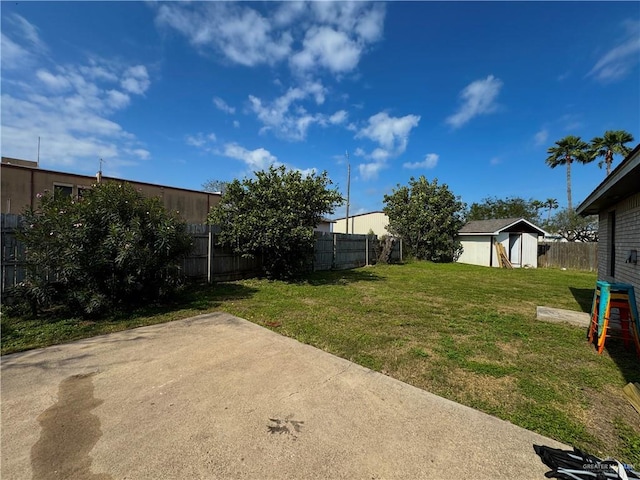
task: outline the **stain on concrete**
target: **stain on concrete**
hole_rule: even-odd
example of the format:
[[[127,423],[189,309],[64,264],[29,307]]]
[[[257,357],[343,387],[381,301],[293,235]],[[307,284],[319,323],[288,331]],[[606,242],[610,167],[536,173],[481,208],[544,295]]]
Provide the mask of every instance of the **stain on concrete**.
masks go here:
[[[90,471],[92,460],[89,454],[101,436],[100,421],[91,411],[104,402],[94,397],[93,373],[76,375],[67,378],[60,383],[57,402],[37,417],[42,430],[40,437],[31,450],[31,461],[34,480],[70,479],[105,480],[112,480],[112,476],[105,474],[94,474]]]
[[[288,416],[284,418],[286,419],[270,418],[269,419],[274,425],[268,425],[268,430],[270,434],[289,435],[294,440],[296,440],[300,432],[303,425],[304,425],[304,421],[292,420],[293,416]]]

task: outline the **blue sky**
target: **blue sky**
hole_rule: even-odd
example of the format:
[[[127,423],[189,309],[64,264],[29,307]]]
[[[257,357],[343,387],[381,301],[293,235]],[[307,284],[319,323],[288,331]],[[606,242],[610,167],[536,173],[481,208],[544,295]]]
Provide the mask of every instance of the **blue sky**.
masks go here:
[[[384,195],[413,176],[436,178],[469,204],[488,196],[556,199],[566,206],[566,169],[549,169],[544,162],[547,148],[565,135],[578,135],[587,141],[609,129],[625,129],[640,142],[640,4],[636,2],[447,2],[357,3],[87,2],[2,2],[1,89],[2,155],[35,160],[39,136],[41,167],[94,175],[103,157],[105,175],[199,190],[207,179],[231,180],[276,163],[305,171],[327,171],[336,186],[346,194],[347,150],[351,167],[351,214],[381,209]],[[596,163],[573,167],[573,199],[576,206],[605,176]]]

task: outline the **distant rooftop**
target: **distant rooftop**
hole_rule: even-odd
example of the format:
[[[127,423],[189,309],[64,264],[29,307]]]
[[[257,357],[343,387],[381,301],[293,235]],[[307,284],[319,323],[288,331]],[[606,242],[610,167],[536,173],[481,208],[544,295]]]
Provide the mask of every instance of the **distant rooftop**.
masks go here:
[[[15,165],[32,168],[38,168],[38,163],[34,161],[13,158],[7,157],[2,157],[1,162],[3,164]]]

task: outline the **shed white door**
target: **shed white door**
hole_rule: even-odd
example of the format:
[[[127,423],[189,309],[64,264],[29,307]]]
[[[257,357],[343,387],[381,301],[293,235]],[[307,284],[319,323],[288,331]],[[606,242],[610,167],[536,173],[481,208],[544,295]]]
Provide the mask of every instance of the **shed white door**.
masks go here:
[[[509,233],[509,260],[513,266],[521,266],[522,240],[522,235],[518,233]]]

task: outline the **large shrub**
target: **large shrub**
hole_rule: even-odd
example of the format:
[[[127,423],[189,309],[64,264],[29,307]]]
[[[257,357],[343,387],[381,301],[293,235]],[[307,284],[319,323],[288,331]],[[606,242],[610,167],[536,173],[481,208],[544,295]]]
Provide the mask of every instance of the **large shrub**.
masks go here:
[[[408,186],[397,186],[390,195],[385,195],[383,212],[389,217],[388,231],[393,234],[402,238],[411,255],[418,259],[439,262],[450,262],[456,259],[462,250],[460,244],[456,239],[456,235],[464,223],[465,204],[453,194],[446,184],[439,185],[436,178],[430,183],[423,175],[416,179],[411,177]]]
[[[25,243],[28,266],[27,279],[15,289],[17,297],[30,305],[32,309],[58,307],[86,315],[97,315],[111,310],[134,307],[161,299],[174,291],[181,283],[181,260],[190,250],[192,241],[186,230],[186,225],[177,215],[166,211],[159,198],[146,198],[130,185],[107,182],[95,185],[83,193],[83,198],[75,200],[71,196],[46,192],[40,196],[37,206],[24,212],[24,221],[19,233],[19,239]]]
[[[267,170],[255,172],[255,179],[247,178],[242,181],[236,180],[228,183],[220,203],[211,210],[208,222],[221,227],[220,242],[233,247],[235,252],[248,257],[259,256],[262,260],[265,275],[270,278],[291,278],[309,269],[314,243],[314,229],[321,221],[324,215],[333,213],[335,206],[341,204],[343,199],[337,190],[328,187],[332,184],[326,173],[303,175],[300,171],[288,170],[283,166],[277,168],[272,166]]]

